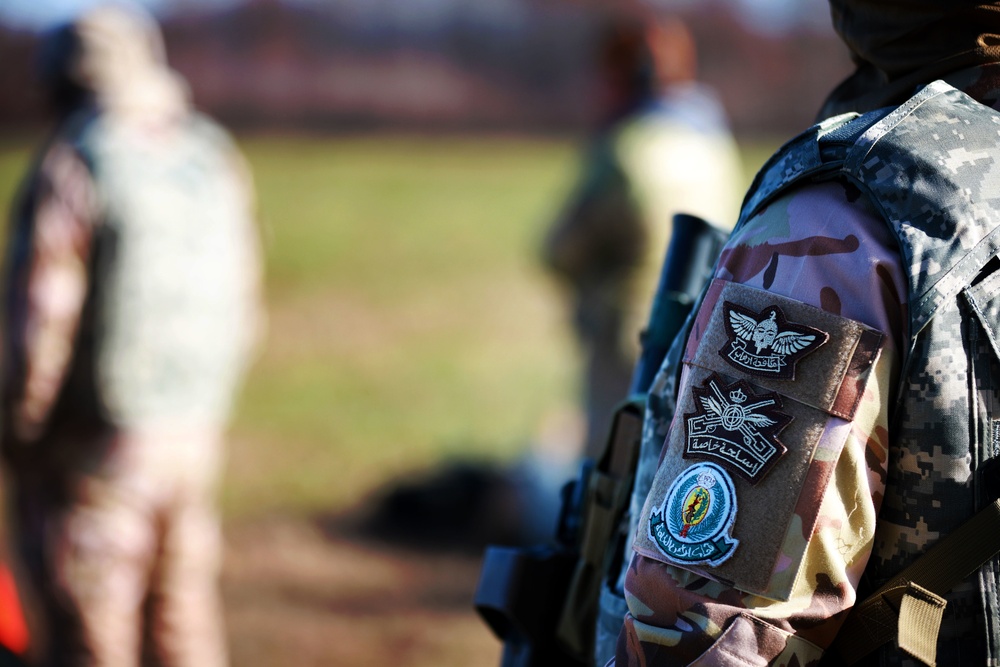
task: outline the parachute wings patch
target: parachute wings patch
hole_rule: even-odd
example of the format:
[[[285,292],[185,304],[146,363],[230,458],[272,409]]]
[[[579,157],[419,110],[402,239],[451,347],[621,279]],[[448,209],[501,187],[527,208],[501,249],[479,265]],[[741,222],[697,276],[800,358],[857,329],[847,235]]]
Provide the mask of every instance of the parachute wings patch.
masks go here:
[[[827,333],[815,328],[789,322],[779,306],[772,305],[757,313],[732,302],[724,301],[726,332],[729,340],[719,353],[730,365],[752,375],[780,379],[794,379],[795,367],[797,361],[822,345],[830,338]]]

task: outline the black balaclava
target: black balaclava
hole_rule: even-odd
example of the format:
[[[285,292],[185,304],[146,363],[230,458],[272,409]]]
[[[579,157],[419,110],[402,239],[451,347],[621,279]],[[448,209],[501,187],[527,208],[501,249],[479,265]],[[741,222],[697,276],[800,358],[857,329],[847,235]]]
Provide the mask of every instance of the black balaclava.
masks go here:
[[[829,0],[834,28],[849,48],[858,70],[833,91],[820,114],[820,118],[849,111],[861,112],[904,101],[919,87],[955,71],[976,65],[1000,62],[1000,2],[986,3],[967,0]]]

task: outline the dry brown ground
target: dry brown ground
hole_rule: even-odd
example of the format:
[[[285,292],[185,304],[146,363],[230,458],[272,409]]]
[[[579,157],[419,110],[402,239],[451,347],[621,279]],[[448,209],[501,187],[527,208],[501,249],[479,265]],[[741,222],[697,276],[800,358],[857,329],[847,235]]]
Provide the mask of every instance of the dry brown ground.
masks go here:
[[[479,557],[450,554],[433,554],[397,549],[356,539],[335,529],[327,530],[306,519],[279,517],[235,523],[227,526],[223,586],[233,667],[305,667],[346,665],[407,667],[492,666],[499,665],[500,645],[481,622],[471,606],[479,569]]]

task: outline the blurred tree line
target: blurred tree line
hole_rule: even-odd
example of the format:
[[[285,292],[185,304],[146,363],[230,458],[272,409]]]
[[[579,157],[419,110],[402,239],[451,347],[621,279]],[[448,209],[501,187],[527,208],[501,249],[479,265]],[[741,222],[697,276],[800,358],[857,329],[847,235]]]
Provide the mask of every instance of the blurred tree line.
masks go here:
[[[163,18],[171,65],[189,79],[196,104],[237,129],[326,130],[388,129],[450,131],[579,132],[590,124],[591,45],[601,14],[583,0],[478,0],[462,3],[396,3],[396,14],[383,11],[393,3],[380,2],[251,0],[210,12],[185,3]],[[701,48],[701,77],[719,90],[739,134],[785,135],[808,125],[824,94],[849,70],[848,56],[829,28],[818,23],[770,33],[751,30],[726,3],[683,3],[676,11],[689,22]],[[45,123],[44,105],[32,76],[39,35],[0,25],[0,131]],[[399,15],[400,6],[410,6],[409,14]]]

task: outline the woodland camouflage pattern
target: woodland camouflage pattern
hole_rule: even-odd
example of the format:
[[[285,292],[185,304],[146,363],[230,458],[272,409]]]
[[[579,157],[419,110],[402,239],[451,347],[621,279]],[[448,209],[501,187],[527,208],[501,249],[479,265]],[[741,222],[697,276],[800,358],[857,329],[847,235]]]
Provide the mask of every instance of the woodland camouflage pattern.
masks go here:
[[[762,531],[789,524],[778,562],[753,564],[772,573],[768,588],[753,595],[707,566],[684,569],[643,549],[605,593],[599,639],[606,642],[614,632],[614,589],[624,590],[629,612],[617,643],[617,661],[623,665],[748,664],[817,665],[851,606],[975,512],[985,499],[977,471],[998,452],[1000,392],[1000,261],[1000,163],[1000,114],[938,82],[892,113],[829,120],[789,143],[763,170],[747,199],[741,222],[720,258],[715,278],[787,297],[884,333],[883,348],[851,421],[829,415],[824,438],[840,437],[836,447],[818,448],[792,516],[753,516],[743,521]],[[994,561],[949,595],[938,648],[938,664],[998,664],[997,617],[998,562]],[[680,447],[661,447],[682,422],[675,418],[675,395],[682,400],[691,392],[692,367],[679,361],[692,358],[679,337],[651,392],[632,514],[633,534],[645,533],[641,509],[656,470],[682,466]],[[949,81],[993,104],[1000,81],[994,66],[956,74]],[[690,346],[705,338],[706,307],[689,321]],[[872,664],[909,664],[891,648],[871,657]],[[601,663],[613,652],[606,643],[597,647]],[[727,381],[756,379],[733,370]],[[817,518],[811,523],[803,510],[819,507]],[[822,382],[822,373],[793,382]],[[805,445],[785,438],[789,451]],[[664,500],[650,497],[654,510]]]

